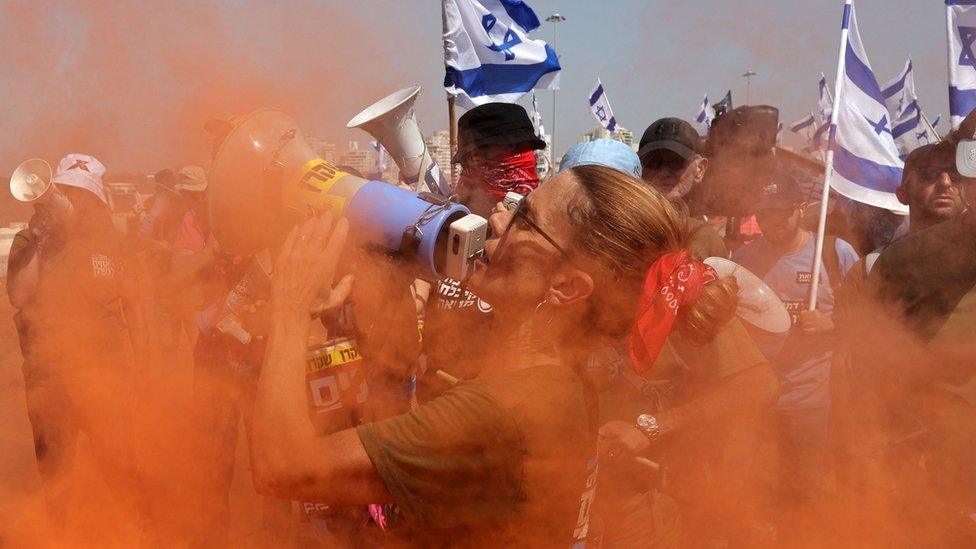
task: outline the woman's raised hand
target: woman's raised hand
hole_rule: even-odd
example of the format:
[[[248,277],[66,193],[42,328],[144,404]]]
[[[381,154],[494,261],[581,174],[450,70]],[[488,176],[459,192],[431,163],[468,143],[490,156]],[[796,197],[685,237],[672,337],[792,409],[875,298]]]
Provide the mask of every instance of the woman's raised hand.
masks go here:
[[[276,263],[272,286],[272,312],[277,321],[299,320],[306,323],[313,313],[337,307],[348,297],[352,286],[352,276],[346,276],[333,288],[333,282],[340,256],[348,231],[348,222],[342,217],[333,225],[333,218],[329,212],[320,217],[313,218],[300,227],[295,227],[289,234],[281,250]]]

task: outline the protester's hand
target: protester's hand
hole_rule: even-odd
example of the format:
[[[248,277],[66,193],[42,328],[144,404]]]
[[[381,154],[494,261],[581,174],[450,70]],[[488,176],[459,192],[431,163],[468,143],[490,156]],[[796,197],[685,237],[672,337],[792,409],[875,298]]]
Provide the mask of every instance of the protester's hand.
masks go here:
[[[310,220],[301,227],[294,228],[289,234],[278,257],[272,282],[272,311],[276,321],[286,322],[294,320],[307,322],[313,311],[321,307],[322,301],[335,306],[345,300],[351,289],[352,277],[344,277],[334,289],[332,285],[341,250],[346,240],[348,225],[345,219],[340,219],[333,231],[331,214],[326,213],[323,217]]]
[[[624,421],[615,420],[605,423],[599,430],[599,442],[601,450],[607,457],[615,458],[623,453],[631,455],[641,453],[650,448],[650,439],[633,424]]]
[[[804,333],[811,335],[829,332],[834,329],[834,324],[831,317],[818,310],[809,311],[809,310],[800,311],[797,323],[797,327]]]

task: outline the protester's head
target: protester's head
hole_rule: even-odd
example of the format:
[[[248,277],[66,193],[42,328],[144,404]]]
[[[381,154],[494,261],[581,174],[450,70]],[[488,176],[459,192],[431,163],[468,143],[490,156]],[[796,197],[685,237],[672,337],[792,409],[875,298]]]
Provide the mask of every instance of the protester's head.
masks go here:
[[[597,139],[579,143],[570,148],[563,156],[559,168],[560,172],[574,167],[586,165],[598,165],[612,168],[637,178],[641,177],[642,169],[640,160],[636,153],[627,145],[619,141],[611,139]]]
[[[775,246],[785,246],[796,240],[803,230],[804,208],[805,204],[798,185],[794,179],[779,171],[772,181],[761,189],[759,201],[755,206],[756,218],[765,240]]]
[[[111,223],[109,204],[104,188],[103,179],[106,170],[104,165],[92,156],[81,154],[69,154],[60,161],[58,169],[51,180],[68,199],[71,203],[74,211],[72,222],[75,227],[84,226],[102,225],[106,222]]]
[[[470,282],[477,293],[493,304],[500,321],[522,318],[552,326],[563,341],[594,345],[629,335],[648,268],[663,256],[686,248],[686,221],[663,196],[629,175],[607,167],[588,165],[562,171],[528,195],[518,209],[506,209],[500,205],[490,219],[493,236],[487,241],[488,264],[478,266]],[[737,294],[733,282],[722,280],[708,283],[695,301],[682,311],[676,327],[695,341],[706,341],[733,316]]]
[[[683,199],[704,177],[708,167],[708,159],[702,155],[702,140],[696,130],[686,121],[676,118],[662,118],[651,124],[645,131],[640,141],[638,152],[643,168],[643,179],[672,201]]]
[[[525,110],[519,105],[503,103],[488,103],[474,108],[462,115],[458,122],[458,150],[452,162],[461,165],[462,170],[458,185],[458,192],[461,202],[480,215],[488,215],[495,204],[504,198],[507,192],[526,194],[537,187],[539,183],[536,167],[537,161],[535,150],[545,148],[545,142],[537,137],[532,124]]]
[[[909,207],[911,231],[917,231],[959,215],[966,207],[963,178],[956,169],[954,147],[938,144],[929,144],[913,150],[906,158],[901,185],[896,192],[899,201]]]

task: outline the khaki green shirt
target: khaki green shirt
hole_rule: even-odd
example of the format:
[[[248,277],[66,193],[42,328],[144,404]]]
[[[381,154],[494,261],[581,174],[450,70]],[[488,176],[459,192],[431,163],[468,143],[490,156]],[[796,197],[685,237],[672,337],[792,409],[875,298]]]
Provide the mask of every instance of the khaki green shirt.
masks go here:
[[[560,365],[540,365],[515,372],[464,381],[445,394],[403,415],[358,427],[358,433],[369,456],[404,517],[407,530],[404,536],[413,544],[425,546],[568,546],[574,534],[587,475],[586,463],[595,453],[595,397],[571,367]]]

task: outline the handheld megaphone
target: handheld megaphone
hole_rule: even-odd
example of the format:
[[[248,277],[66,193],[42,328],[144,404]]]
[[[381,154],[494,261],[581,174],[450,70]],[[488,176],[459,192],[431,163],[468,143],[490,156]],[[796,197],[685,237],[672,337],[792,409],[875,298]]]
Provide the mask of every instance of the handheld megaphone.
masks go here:
[[[791,327],[792,322],[788,311],[776,293],[757,276],[744,267],[730,260],[717,257],[709,257],[703,261],[715,270],[720,278],[734,277],[739,289],[739,302],[735,313],[743,320],[762,330],[777,334],[786,333]]]
[[[70,214],[73,210],[73,206],[64,194],[58,191],[56,186],[51,181],[53,172],[51,167],[44,159],[32,158],[20,164],[14,171],[10,178],[9,185],[10,192],[16,200],[36,206],[42,206],[56,215],[63,215]]]
[[[233,254],[250,255],[272,246],[289,224],[329,211],[348,219],[352,238],[398,256],[409,257],[421,267],[421,275],[430,278],[450,277],[464,279],[484,246],[487,222],[458,203],[426,193],[417,193],[380,181],[369,181],[341,171],[321,158],[308,146],[294,120],[283,111],[263,108],[245,117],[230,131],[217,152],[211,172],[209,206],[213,232],[223,248]],[[476,245],[461,246],[465,236]]]
[[[976,178],[976,138],[972,139],[964,139],[959,141],[956,148],[956,169],[961,176],[969,178]]]
[[[447,197],[453,194],[451,187],[430,155],[423,135],[415,116],[414,105],[421,89],[421,85],[414,85],[393,93],[371,105],[352,118],[347,124],[349,129],[358,128],[370,134],[390,155],[397,165],[402,181],[415,186],[418,191],[435,193]]]

